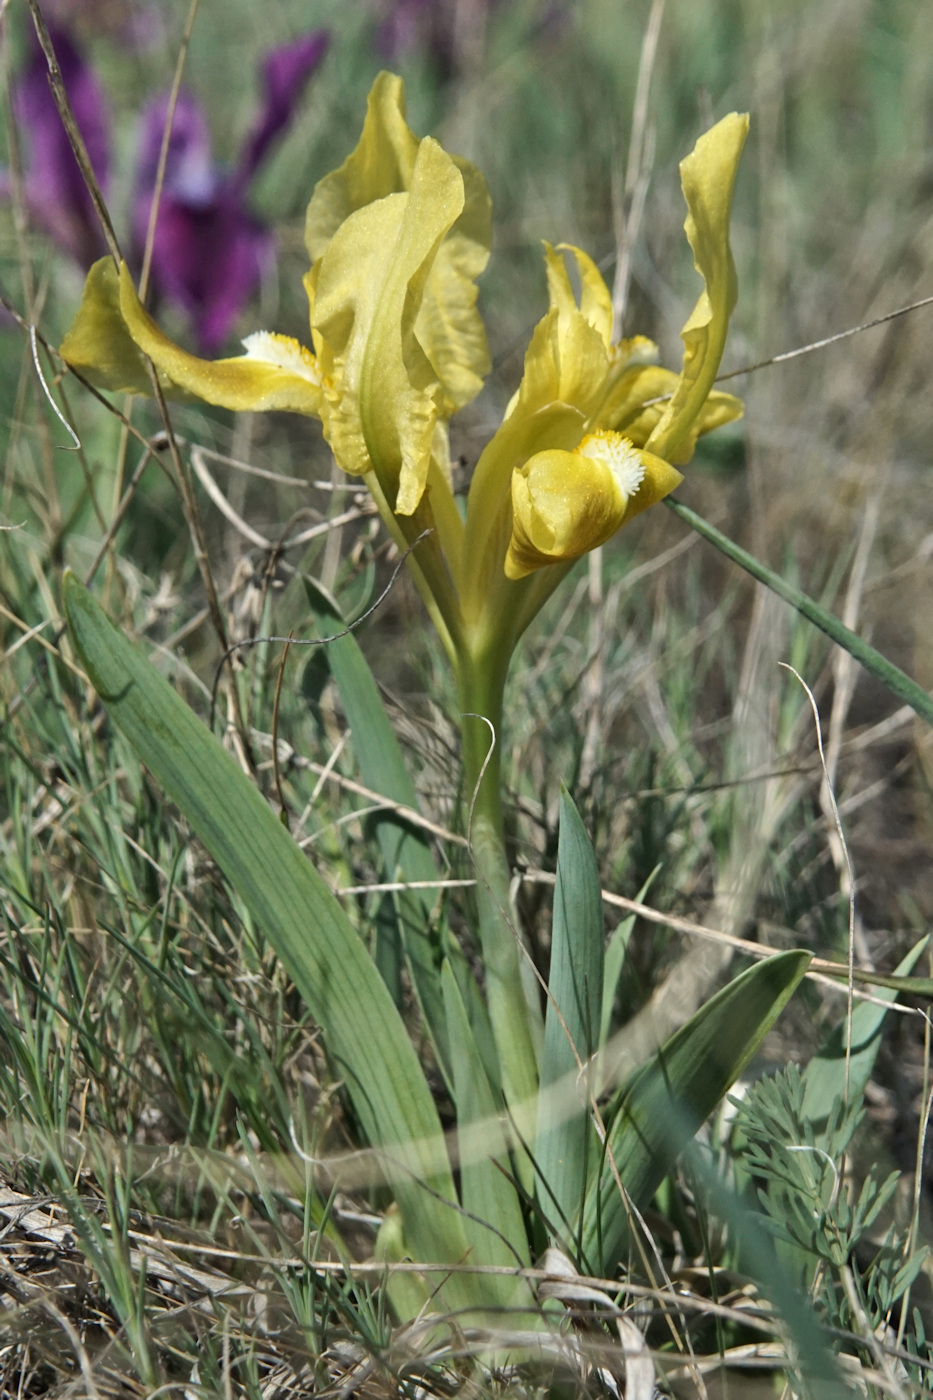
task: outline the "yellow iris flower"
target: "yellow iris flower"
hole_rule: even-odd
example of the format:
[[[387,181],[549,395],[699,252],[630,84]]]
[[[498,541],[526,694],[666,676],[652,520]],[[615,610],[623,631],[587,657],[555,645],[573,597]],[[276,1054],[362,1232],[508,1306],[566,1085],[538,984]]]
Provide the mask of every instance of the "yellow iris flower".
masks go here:
[[[431,529],[416,553],[415,578],[452,657],[505,654],[572,562],[675,488],[700,434],[741,415],[741,401],[713,389],[737,288],[727,230],[735,176],[749,122],[733,112],[700,138],[680,169],[688,211],[685,227],[704,289],[682,332],[685,348],[679,374],[657,366],[657,348],[641,336],[613,345],[611,296],[595,263],[578,248],[544,246],[550,308],[531,336],[521,382],[501,425],[479,458],[463,519],[452,494],[447,443],[449,417],[476,396],[490,367],[485,332],[476,305],[476,280],[488,261],[491,213],[486,183],[476,168],[406,126],[402,80],[384,72],[374,83],[359,144],[342,166],[318,183],[307,210],[305,237],[311,268],[304,280],[310,306],[310,349],[287,337],[259,331],[245,339],[243,355],[209,362],[189,354],[163,334],[139,301],[127,269],[105,258],[90,270],[78,315],[60,347],[63,358],[101,389],[151,394],[153,372],[167,397],[197,398],[229,409],[290,411],[317,417],[341,469],[365,477],[384,518],[400,545]],[[574,293],[564,254],[574,259],[581,293]]]

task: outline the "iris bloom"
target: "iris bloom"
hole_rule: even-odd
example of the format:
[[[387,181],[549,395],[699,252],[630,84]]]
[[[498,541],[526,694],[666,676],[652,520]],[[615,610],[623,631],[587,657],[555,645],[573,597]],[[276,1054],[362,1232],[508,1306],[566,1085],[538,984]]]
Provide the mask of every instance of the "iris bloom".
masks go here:
[[[248,187],[290,121],[309,77],[322,61],[329,42],[327,32],[320,29],[271,52],[264,61],[262,74],[263,100],[256,124],[244,143],[235,167],[227,173],[213,159],[207,121],[201,104],[189,92],[181,91],[175,108],[153,244],[151,270],[155,292],[180,306],[190,315],[202,353],[213,354],[222,345],[273,256],[274,240],[270,229],[250,212],[247,201]],[[132,219],[133,242],[137,264],[142,262],[169,102],[164,95],[150,103],[144,114]]]
[[[516,640],[574,561],[673,490],[700,434],[741,415],[741,402],[713,388],[737,291],[728,233],[733,185],[748,118],[731,113],[700,138],[680,169],[688,210],[685,228],[704,287],[682,333],[685,354],[679,373],[657,366],[657,348],[642,336],[613,344],[611,296],[594,262],[580,249],[544,247],[550,307],[531,337],[519,389],[478,461],[463,516],[452,493],[447,443],[449,418],[477,395],[489,366],[485,332],[476,305],[476,279],[487,263],[490,235],[490,203],[484,179],[470,162],[448,155],[433,138],[417,139],[405,122],[402,83],[383,73],[372,88],[360,143],[342,166],[318,183],[307,210],[305,239],[311,267],[304,280],[310,306],[311,347],[263,330],[247,338],[243,355],[214,361],[197,358],[168,339],[142,307],[127,269],[102,259],[90,272],[81,309],[61,348],[63,358],[103,389],[151,393],[149,358],[167,396],[194,397],[231,409],[282,409],[318,418],[341,469],[365,479],[390,531],[402,547],[430,529],[411,557],[412,573],[460,677],[463,705],[498,720],[506,668]],[[566,260],[575,264],[580,290],[576,295]]]
[[[47,62],[33,34],[27,64],[12,86],[13,107],[19,132],[23,133],[24,197],[31,219],[63,249],[86,267],[107,248],[90,198],[49,87]],[[81,132],[94,173],[102,190],[106,190],[109,172],[109,119],[104,95],[96,77],[66,30],[52,21],[48,27],[77,126]],[[0,196],[11,196],[11,180],[6,172],[0,172]]]
[[[319,29],[270,52],[263,63],[261,109],[234,168],[227,173],[213,160],[206,116],[194,96],[181,91],[175,109],[152,251],[151,280],[156,296],[176,303],[189,313],[201,351],[211,355],[222,345],[273,256],[273,232],[248,209],[248,188],[291,120],[306,84],[328,50],[329,33]],[[31,218],[66,252],[87,269],[106,249],[99,223],[49,87],[46,59],[33,37],[29,62],[13,89],[14,109],[26,142],[24,192]],[[71,105],[101,189],[106,192],[109,172],[110,122],[104,95],[94,72],[63,25],[52,23],[48,26]],[[169,100],[160,96],[144,112],[132,213],[132,260],[138,267],[142,262]],[[9,177],[0,171],[0,197],[11,193]]]

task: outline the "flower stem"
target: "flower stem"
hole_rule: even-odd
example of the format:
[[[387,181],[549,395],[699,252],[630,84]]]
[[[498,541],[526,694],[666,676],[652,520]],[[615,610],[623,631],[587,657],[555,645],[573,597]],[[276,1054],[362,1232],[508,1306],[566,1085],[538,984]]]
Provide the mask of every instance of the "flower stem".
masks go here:
[[[538,1072],[532,1027],[538,1013],[526,994],[522,969],[523,953],[510,902],[510,874],[504,846],[501,795],[501,750],[503,694],[508,658],[482,647],[460,653],[458,660],[464,781],[472,856],[476,870],[479,929],[485,972],[488,1007],[499,1060],[504,1097],[522,1135],[533,1132],[533,1116],[538,1084]]]

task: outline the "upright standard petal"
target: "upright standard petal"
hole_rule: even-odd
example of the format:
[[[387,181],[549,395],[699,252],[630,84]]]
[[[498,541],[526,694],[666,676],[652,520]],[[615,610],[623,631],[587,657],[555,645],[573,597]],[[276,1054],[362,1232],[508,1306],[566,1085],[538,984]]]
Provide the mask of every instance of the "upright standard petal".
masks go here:
[[[323,371],[327,376],[325,431],[340,466],[351,474],[375,471],[390,506],[400,516],[415,511],[426,484],[436,426],[445,395],[438,375],[418,336],[419,314],[440,245],[464,210],[464,184],[458,167],[436,142],[427,137],[419,144],[408,193],[391,193],[347,216],[307,280],[313,303],[312,328]]]
[[[611,296],[600,271],[591,258],[582,250],[570,244],[562,243],[555,248],[545,242],[546,267],[550,304],[558,309],[564,322],[579,312],[599,335],[608,351],[611,341],[613,313]],[[573,255],[582,290],[579,305],[573,290],[563,253]]]
[[[431,365],[442,392],[437,406],[445,418],[476,396],[490,367],[485,330],[476,306],[477,292],[475,281],[488,262],[491,233],[491,204],[485,180],[473,164],[457,156],[446,156],[461,174],[464,205],[432,262],[421,297],[416,328],[417,341]],[[406,123],[404,85],[395,74],[379,73],[369,95],[366,116],[358,146],[338,169],[322,179],[316,186],[306,214],[305,241],[312,264],[324,255],[337,231],[352,214],[387,196],[410,191],[421,143]]]
[[[305,244],[312,264],[322,256],[335,233],[351,214],[381,198],[409,190],[420,143],[405,121],[404,83],[397,75],[382,71],[374,82],[367,99],[367,110],[359,142],[341,166],[321,179],[316,185],[306,213]]]
[[[152,361],[164,391],[170,397],[194,398],[233,410],[282,410],[320,417],[322,394],[322,373],[313,355],[291,338],[260,331],[246,339],[246,355],[211,362],[191,355],[165,336],[141,305],[125,263],[118,274],[111,259],[101,259],[90,271],[79,311],[60,348],[63,359],[101,389],[133,393],[152,393],[146,357]]]
[[[731,113],[700,138],[691,154],[681,164],[682,187],[688,208],[685,230],[692,249],[696,268],[706,286],[681,333],[685,348],[681,376],[672,397],[647,443],[652,451],[671,460],[681,460],[679,450],[690,433],[716,378],[727,334],[729,318],[737,300],[737,279],[729,241],[729,224],[735,175],[748,130],[748,115]]]

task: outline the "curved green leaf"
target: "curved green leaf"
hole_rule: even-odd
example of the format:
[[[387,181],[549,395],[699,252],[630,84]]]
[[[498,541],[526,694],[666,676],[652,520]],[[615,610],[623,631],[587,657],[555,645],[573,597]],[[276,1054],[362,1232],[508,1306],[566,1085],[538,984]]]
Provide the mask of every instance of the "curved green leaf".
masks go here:
[[[735,978],[665,1043],[650,1061],[638,1069],[621,1090],[606,1117],[608,1129],[607,1158],[587,1194],[582,1233],[582,1257],[593,1271],[607,1277],[613,1273],[629,1234],[626,1209],[609,1162],[610,1155],[630,1200],[640,1209],[644,1207],[682,1149],[744,1069],[808,968],[811,954],[793,950],[766,959]]]
[[[398,891],[388,897],[386,937],[378,961],[390,988],[401,983],[399,948],[403,951],[424,1021],[448,1088],[452,1091],[452,1069],[448,1038],[448,1019],[439,979],[442,954],[452,965],[487,1072],[495,1085],[499,1080],[494,1043],[482,994],[458,942],[448,937],[441,947],[432,926],[440,892],[435,888]],[[352,736],[353,750],[364,785],[412,811],[420,810],[416,790],[369,664],[352,633],[338,634],[347,624],[334,599],[314,580],[305,579],[305,589],[322,631],[338,632],[322,649],[338,690]],[[424,833],[392,811],[376,815],[371,822],[380,846],[387,881],[432,882],[440,875]]]
[[[544,1043],[542,1050],[535,1151],[539,1199],[544,1213],[557,1230],[579,1218],[586,1191],[588,1173],[593,1167],[594,1132],[590,1119],[590,1072],[580,1073],[598,1047],[602,1002],[604,959],[604,927],[599,872],[591,842],[568,792],[561,790],[557,875],[553,909],[551,952]]]
[[[860,1101],[872,1072],[880,1047],[883,1028],[889,1005],[895,1001],[901,981],[906,981],[910,989],[910,973],[930,940],[926,935],[907,954],[883,988],[874,992],[875,1001],[859,1001],[853,1009],[851,1021],[848,1091],[849,1102]],[[846,1095],[846,1023],[844,1019],[830,1034],[803,1071],[804,1097],[803,1104],[806,1117],[813,1123],[818,1145],[820,1128],[824,1126],[836,1102]]]

